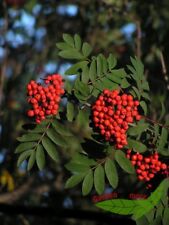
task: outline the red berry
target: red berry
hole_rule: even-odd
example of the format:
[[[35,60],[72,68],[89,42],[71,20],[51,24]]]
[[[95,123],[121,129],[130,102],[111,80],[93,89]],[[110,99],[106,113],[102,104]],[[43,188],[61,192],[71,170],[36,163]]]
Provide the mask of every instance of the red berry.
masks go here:
[[[29,117],[33,117],[35,115],[33,110],[29,110],[27,113],[27,114]]]

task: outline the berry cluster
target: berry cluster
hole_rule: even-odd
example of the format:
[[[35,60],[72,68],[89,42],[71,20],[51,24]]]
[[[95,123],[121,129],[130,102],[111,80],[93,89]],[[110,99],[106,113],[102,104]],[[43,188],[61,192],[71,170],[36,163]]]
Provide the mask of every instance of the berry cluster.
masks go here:
[[[45,86],[43,86],[35,81],[33,80],[28,83],[27,87],[28,103],[32,105],[32,109],[27,111],[27,115],[30,117],[35,117],[36,121],[36,123],[40,123],[43,119],[44,120],[47,115],[56,115],[58,111],[59,105],[61,99],[60,95],[64,94],[63,83],[61,75],[57,74],[53,74],[55,75],[50,75],[45,78]]]
[[[155,174],[159,173],[163,174],[167,174],[168,172],[168,168],[166,164],[161,162],[159,159],[159,156],[157,152],[154,153],[149,156],[143,156],[142,154],[136,153],[132,154],[132,152],[133,151],[129,150],[127,152],[127,158],[131,160],[131,162],[136,168],[136,172],[139,180],[142,181],[150,181],[153,177],[154,179]]]
[[[129,123],[133,123],[134,119],[138,120],[142,119],[138,112],[138,109],[139,101],[133,99],[133,98],[134,97],[129,94],[120,94],[119,90],[115,90],[111,91],[106,89],[103,92],[98,98],[95,103],[92,107],[93,120],[95,127],[99,129],[99,131],[104,137],[106,141],[114,142],[116,144],[116,148],[119,149],[123,148],[123,146],[127,145],[127,138],[126,131],[128,130],[129,124]]]

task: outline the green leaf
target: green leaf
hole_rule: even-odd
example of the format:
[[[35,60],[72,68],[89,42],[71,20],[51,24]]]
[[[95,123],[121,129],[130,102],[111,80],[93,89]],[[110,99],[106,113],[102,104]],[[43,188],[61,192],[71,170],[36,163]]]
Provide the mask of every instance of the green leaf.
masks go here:
[[[97,162],[96,161],[92,159],[87,157],[86,155],[79,153],[78,153],[74,155],[73,158],[73,162],[75,162],[85,165],[89,166],[93,166],[97,164]]]
[[[117,62],[116,58],[111,54],[109,54],[109,56],[107,60],[108,62],[108,66],[110,71],[116,66]]]
[[[147,81],[144,81],[142,84],[142,88],[147,91],[149,91],[150,90],[149,85]]]
[[[140,94],[142,95],[141,96],[145,99],[150,101],[150,97],[148,93],[144,92]]]
[[[106,89],[113,90],[118,89],[119,85],[113,82],[106,77],[105,77],[101,79],[97,81],[97,82],[95,86],[95,88],[100,89],[98,90],[103,91],[106,87]]]
[[[72,161],[68,163],[65,165],[65,168],[73,173],[79,173],[86,172],[91,168],[87,165],[79,163],[81,162],[76,162]]]
[[[85,177],[82,184],[82,194],[85,196],[89,194],[92,189],[93,185],[93,170],[92,172],[91,168]]]
[[[101,56],[99,55],[96,60],[97,68],[97,75],[98,77],[102,75],[103,71],[102,62]]]
[[[157,225],[161,224],[162,220],[161,216],[157,216],[153,221],[151,224],[152,225]]]
[[[159,202],[163,195],[164,195],[165,189],[168,189],[169,185],[169,179],[167,178],[163,180],[160,184],[155,190],[155,191],[151,193],[150,198],[149,196],[148,201],[150,201],[153,206],[156,206]]]
[[[156,207],[156,217],[160,216],[161,218],[163,215],[163,213],[164,207],[161,201],[160,202]]]
[[[81,69],[89,63],[86,61],[82,61],[80,62],[79,62],[70,67],[69,69],[65,71],[65,75],[74,75],[78,74],[79,70],[83,70]]]
[[[143,216],[137,220],[136,223],[138,225],[150,225],[149,222],[145,216]]]
[[[74,104],[70,102],[68,102],[67,105],[67,117],[68,121],[72,122],[74,117]]]
[[[92,94],[94,97],[98,97],[99,93],[100,95],[100,90],[99,90],[96,88],[94,88],[92,92]]]
[[[165,208],[164,210],[163,219],[162,218],[163,225],[168,225],[169,219],[169,208]]]
[[[108,200],[96,203],[96,206],[112,213],[114,213],[122,215],[131,215],[133,212],[136,206],[137,206],[136,201],[136,200],[117,199],[110,199],[112,200]]]
[[[78,59],[79,60],[84,58],[84,57],[78,50],[74,49],[67,49],[69,50],[64,50],[59,52],[58,55],[63,58],[68,59]]]
[[[55,144],[47,137],[43,137],[42,142],[42,144],[44,148],[47,152],[48,154],[54,161],[58,161],[58,152],[57,152]]]
[[[36,162],[39,169],[40,170],[42,170],[44,168],[45,164],[45,156],[44,149],[42,145],[38,145],[36,152]]]
[[[115,69],[111,71],[111,74],[116,77],[121,78],[125,78],[127,75],[124,69]]]
[[[22,152],[19,157],[17,163],[18,168],[19,167],[23,161],[27,159],[31,154],[33,151],[34,150],[28,150],[23,152]]]
[[[25,142],[27,143],[22,143],[18,145],[15,151],[15,153],[20,153],[24,151],[35,147],[36,146],[36,142]]]
[[[86,174],[81,173],[81,174],[74,175],[72,176],[66,181],[65,188],[71,188],[75,186],[80,183],[83,179],[85,175]]]
[[[124,78],[121,83],[121,88],[125,89],[126,88],[130,87],[130,83],[128,82],[126,78]]]
[[[140,92],[139,91],[136,87],[133,86],[132,89],[133,89],[135,93],[137,98],[140,100],[141,96]],[[145,114],[146,114],[146,113],[145,112]]]
[[[68,50],[66,49],[71,48],[70,45],[66,44],[68,43],[62,42],[60,42],[56,44],[57,48],[63,50]]]
[[[140,104],[140,105],[143,110],[145,115],[147,114],[147,103],[146,105],[145,101],[141,101]]]
[[[134,209],[134,210],[132,218],[135,220],[137,220],[143,216],[151,210],[153,209],[153,205],[147,200],[137,200],[137,205]]]
[[[146,131],[149,126],[149,124],[147,123],[141,123],[139,124],[135,125],[137,126],[131,127],[129,128],[127,132],[129,135],[133,136],[137,136],[142,134],[142,132]]]
[[[72,92],[73,87],[70,81],[69,80],[65,80],[64,87],[64,88],[70,95]]]
[[[113,188],[116,188],[118,184],[118,175],[116,167],[114,161],[108,158],[105,163],[105,171],[107,178],[109,182]]]
[[[144,66],[140,59],[139,60],[136,56],[135,58],[130,57],[132,64],[135,70],[136,79],[138,77],[140,80],[144,75]],[[133,70],[132,71],[133,73]]]
[[[23,142],[36,141],[40,139],[42,135],[35,133],[27,133],[29,134],[25,134],[20,137],[17,138],[18,141]]]
[[[90,95],[90,90],[89,85],[83,83],[78,79],[76,79],[74,87],[76,91],[78,91],[82,96],[87,97]]]
[[[142,153],[146,151],[147,149],[146,145],[143,144],[139,141],[138,141],[128,138],[128,144],[129,148],[133,149],[136,153],[137,152]]]
[[[72,36],[68,34],[64,33],[66,34],[63,34],[63,40],[72,47],[74,47],[74,40]]]
[[[96,65],[96,61],[94,60],[92,60],[89,70],[89,77],[92,82],[95,82],[97,75]]]
[[[75,90],[74,93],[75,97],[80,101],[78,102],[85,103],[90,96],[85,96],[80,92],[77,90]]]
[[[120,77],[114,75],[114,73],[112,73],[108,75],[107,78],[108,78],[112,81],[118,84],[121,84],[122,80]]]
[[[161,112],[159,120],[160,122],[162,120],[166,112],[165,106],[163,102],[161,100]]]
[[[164,156],[169,156],[169,149],[167,148],[162,148],[164,149],[160,150],[160,154]]]
[[[116,151],[115,154],[115,159],[121,168],[125,171],[130,174],[134,174],[135,172],[135,170],[129,159],[127,159],[125,155],[122,151],[118,150],[120,151]]]
[[[100,55],[102,62],[102,69],[104,74],[107,74],[108,72],[108,64],[106,59],[104,55],[102,54],[100,54]]]
[[[161,135],[159,139],[157,151],[159,152],[162,151],[167,142],[168,136],[168,130],[167,129],[163,127],[162,130]]]
[[[74,35],[75,48],[80,51],[80,50],[82,46],[82,42],[81,37],[77,34]]]
[[[83,66],[81,77],[83,83],[87,84],[89,81],[89,69],[87,65]]]
[[[47,130],[47,136],[57,145],[63,147],[67,147],[67,145],[65,141],[62,137],[63,136],[61,136],[58,134],[56,132],[53,128],[51,128]]]
[[[122,215],[131,215],[133,214],[132,218],[135,220],[137,220],[137,224],[139,225],[143,225],[143,221],[149,222],[142,217],[146,215],[148,218],[148,215],[154,208],[158,203],[164,192],[164,187],[165,189],[169,187],[169,179],[165,179],[159,186],[151,195],[148,199],[142,200],[132,200],[120,199],[116,199],[108,200],[97,203],[96,202],[96,206],[97,206],[107,211],[108,211]]]
[[[35,162],[36,151],[32,151],[32,152],[28,161],[27,169],[28,171],[31,170]]]
[[[46,125],[42,123],[43,122],[45,121],[42,121],[41,124],[37,124],[35,128],[33,129],[29,129],[29,131],[28,129],[29,133],[33,134],[32,133],[38,134],[36,133],[40,134],[44,133],[44,128],[45,130]]]
[[[56,132],[64,136],[72,136],[72,134],[68,128],[67,130],[67,127],[63,124],[56,120],[55,119],[52,123],[53,128],[57,131]]]
[[[91,54],[92,50],[91,44],[90,46],[87,42],[84,42],[82,46],[82,52],[85,58],[86,58]]]
[[[94,173],[94,184],[96,191],[99,195],[103,193],[105,186],[105,175],[103,167],[99,164],[95,170]]]

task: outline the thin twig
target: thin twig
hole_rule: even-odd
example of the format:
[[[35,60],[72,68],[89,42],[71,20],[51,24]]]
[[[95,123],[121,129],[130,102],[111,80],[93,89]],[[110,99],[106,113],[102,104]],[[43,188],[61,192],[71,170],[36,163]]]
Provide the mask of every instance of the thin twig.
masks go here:
[[[169,126],[167,126],[158,122],[159,121],[156,121],[145,116],[142,116],[144,119],[154,124],[156,124],[167,129],[169,129]]]
[[[161,50],[160,52],[160,58],[162,69],[162,73],[164,77],[164,79],[167,83],[167,88],[169,91],[168,77],[166,66],[163,53],[162,52]]]
[[[141,52],[141,36],[142,38],[141,26],[140,21],[136,21],[137,30],[136,43],[136,54],[138,58],[141,58],[142,53]]]

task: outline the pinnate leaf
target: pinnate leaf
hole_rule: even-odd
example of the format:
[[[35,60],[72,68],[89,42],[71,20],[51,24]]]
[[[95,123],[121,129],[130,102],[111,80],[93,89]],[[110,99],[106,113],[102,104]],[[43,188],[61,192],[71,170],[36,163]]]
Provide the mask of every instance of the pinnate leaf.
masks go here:
[[[108,62],[108,66],[110,71],[116,66],[117,62],[116,58],[111,54],[110,54],[107,60]]]
[[[28,150],[34,148],[36,146],[36,142],[25,142],[20,144],[19,144],[16,149],[15,152],[16,153],[20,153],[26,150]]]
[[[38,145],[36,152],[36,162],[39,169],[40,170],[42,170],[44,168],[45,164],[45,156],[44,149],[42,145]]]
[[[65,188],[71,188],[75,186],[80,183],[83,179],[85,175],[86,174],[80,173],[82,174],[77,174],[72,176],[66,181]]]
[[[81,37],[77,34],[74,35],[75,48],[79,50],[80,50],[82,46],[82,42]]]
[[[54,161],[58,161],[58,153],[56,149],[56,145],[47,137],[43,137],[42,142],[42,144],[44,148],[48,154]]]
[[[74,41],[73,37],[69,34],[64,33],[63,36],[63,40],[72,47],[74,47]]]
[[[129,148],[133,149],[135,152],[140,152],[141,153],[146,151],[147,149],[146,145],[143,144],[139,141],[138,141],[128,138],[128,144]]]
[[[134,174],[135,172],[135,170],[129,159],[127,159],[125,155],[122,151],[118,150],[120,151],[116,151],[115,155],[115,159],[121,168],[125,171],[130,174]]]
[[[35,162],[36,156],[36,151],[35,150],[33,151],[32,152],[29,158],[27,168],[28,171],[31,170]]]
[[[104,170],[102,166],[102,165],[99,164],[95,170],[94,173],[94,185],[96,190],[98,194],[102,194],[104,190],[105,186],[105,175]]]
[[[84,196],[89,194],[93,186],[93,170],[92,172],[91,168],[85,177],[82,184],[82,193]]]
[[[19,167],[23,161],[27,159],[31,154],[33,151],[34,150],[28,150],[23,152],[22,152],[19,157],[17,163],[18,168]]]
[[[118,175],[116,167],[114,161],[108,158],[105,163],[105,170],[106,176],[109,182],[113,188],[116,188],[118,184]]]
[[[92,50],[92,49],[91,45],[86,42],[84,42],[82,46],[82,52],[85,58],[89,56],[91,54]]]
[[[72,122],[74,117],[74,107],[73,103],[69,102],[67,104],[67,117],[68,121]]]

